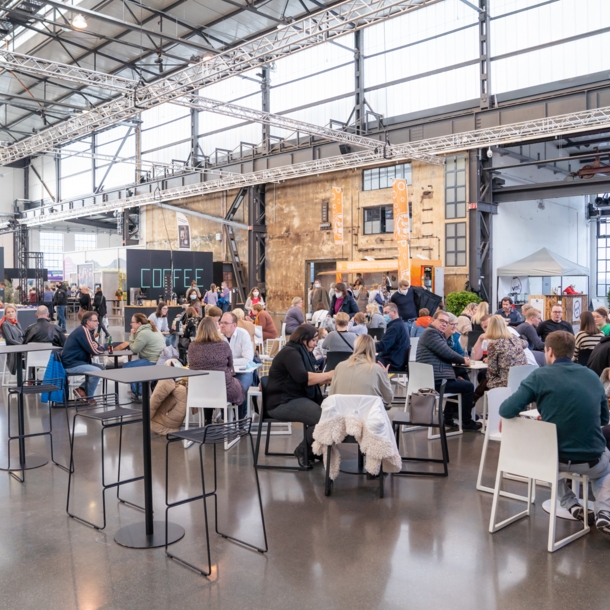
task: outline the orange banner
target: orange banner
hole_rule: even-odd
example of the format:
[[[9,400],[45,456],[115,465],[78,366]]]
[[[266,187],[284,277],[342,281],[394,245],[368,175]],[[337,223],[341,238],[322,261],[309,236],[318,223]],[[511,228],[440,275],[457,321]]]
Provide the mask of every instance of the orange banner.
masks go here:
[[[344,232],[343,219],[343,192],[341,187],[332,187],[331,205],[332,207],[332,219],[334,239],[335,245],[342,245],[343,243]]]
[[[410,228],[407,187],[406,180],[402,179],[398,179],[393,182],[392,188],[393,192],[394,237],[398,250],[398,280],[404,279],[410,280],[409,250]]]

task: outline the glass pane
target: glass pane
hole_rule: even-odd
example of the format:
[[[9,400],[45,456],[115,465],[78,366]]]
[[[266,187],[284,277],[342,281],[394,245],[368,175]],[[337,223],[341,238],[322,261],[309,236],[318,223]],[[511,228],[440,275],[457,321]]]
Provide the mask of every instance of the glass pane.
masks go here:
[[[385,233],[393,233],[394,231],[394,220],[392,219],[387,219],[386,217],[385,228]]]
[[[371,170],[372,178],[371,189],[374,190],[379,189],[379,173],[378,169],[373,169],[375,170]]]
[[[446,161],[446,167],[447,171],[455,171],[456,167],[456,158],[455,156],[453,157],[448,157]]]
[[[455,202],[455,189],[451,188],[447,188],[449,189],[446,189],[446,203],[449,204]]]
[[[408,185],[412,184],[412,169],[411,164],[405,164],[404,169],[405,178],[407,182]]]
[[[459,203],[458,202],[457,207],[456,217],[461,218],[465,218],[466,216],[466,204],[464,203]]]
[[[366,190],[371,190],[371,174],[370,170],[365,170],[363,173],[363,190],[368,191]]]
[[[364,225],[364,233],[365,235],[372,234],[372,226],[370,222],[365,222]]]
[[[457,157],[457,169],[460,170],[465,170],[466,164],[466,157],[463,155]]]
[[[461,186],[465,186],[466,182],[466,173],[464,172],[457,172],[456,177],[456,181],[457,185]]]
[[[466,200],[466,191],[465,187],[461,186],[463,187],[459,187],[455,190],[457,191],[456,198],[456,200],[460,202],[465,202]]]
[[[380,176],[379,179],[379,187],[380,189],[384,188],[388,188],[390,185],[388,181],[388,168],[380,168],[379,171]]]
[[[465,237],[466,235],[466,223],[457,223],[457,236],[461,237]]]
[[[457,256],[457,266],[466,266],[466,254],[464,253],[458,253]]]
[[[404,179],[404,164],[400,164],[395,167],[395,177],[398,179]]]
[[[446,218],[448,219],[452,219],[456,217],[455,214],[455,204],[450,204],[446,206]]]
[[[601,285],[598,285],[597,288],[597,296],[600,297],[606,296],[605,290],[605,286]]]
[[[446,225],[446,236],[449,237],[455,237],[456,223],[451,223]]]
[[[605,273],[606,269],[606,261],[598,261],[598,272],[601,273]]]
[[[456,250],[459,252],[464,252],[465,254],[466,248],[466,239],[465,237],[461,237],[457,239],[457,245]]]
[[[456,251],[456,242],[455,238],[450,237],[446,239],[446,247],[447,253]]]
[[[454,187],[455,185],[455,178],[456,174],[454,172],[450,172],[446,174],[446,187]]]
[[[456,258],[454,253],[447,253],[446,260],[446,265],[449,266],[456,266]]]

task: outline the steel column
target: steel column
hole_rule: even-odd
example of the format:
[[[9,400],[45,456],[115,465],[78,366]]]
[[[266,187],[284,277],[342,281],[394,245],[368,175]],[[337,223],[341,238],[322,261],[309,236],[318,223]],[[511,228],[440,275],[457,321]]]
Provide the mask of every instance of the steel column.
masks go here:
[[[269,113],[271,112],[270,94],[270,69],[267,67],[263,67],[262,72],[261,86],[262,98],[262,111]],[[270,151],[271,133],[271,125],[267,123],[262,123],[262,143],[265,151]]]
[[[491,59],[489,43],[490,19],[489,10],[489,0],[479,0],[479,5],[480,9],[479,16],[479,56],[480,78],[480,106],[481,110],[489,109],[492,105],[491,100],[491,71],[490,69]]]
[[[248,235],[248,283],[250,288],[258,286],[261,292],[265,294],[265,269],[266,247],[266,234],[265,185],[257,185],[248,188],[248,220],[250,225]]]

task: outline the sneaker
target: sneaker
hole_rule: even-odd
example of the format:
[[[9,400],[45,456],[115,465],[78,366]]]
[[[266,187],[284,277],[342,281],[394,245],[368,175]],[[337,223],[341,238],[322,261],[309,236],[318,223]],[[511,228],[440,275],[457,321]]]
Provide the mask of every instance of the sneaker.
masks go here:
[[[606,511],[599,511],[595,523],[596,527],[600,533],[610,537],[610,512]]]
[[[73,394],[75,399],[80,401],[85,400],[87,396],[85,391],[80,387],[78,387],[73,389]]]
[[[452,419],[444,419],[444,425],[446,429],[451,430],[455,430],[459,429],[459,426],[457,422],[456,422]]]
[[[128,391],[127,394],[129,399],[134,403],[142,403],[142,400],[140,396],[130,391]]]
[[[471,420],[467,422],[463,422],[462,427],[463,430],[468,431],[478,431],[482,428],[482,424],[481,423]]]
[[[573,518],[580,521],[584,521],[584,508],[578,503],[576,503],[567,509],[570,513]],[[595,523],[595,516],[594,511],[588,509],[588,525],[592,527]]]

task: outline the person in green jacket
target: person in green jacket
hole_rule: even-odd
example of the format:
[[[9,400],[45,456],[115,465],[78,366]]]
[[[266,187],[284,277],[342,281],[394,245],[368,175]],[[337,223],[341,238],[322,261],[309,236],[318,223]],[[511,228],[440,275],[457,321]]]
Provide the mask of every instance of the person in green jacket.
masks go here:
[[[609,313],[607,309],[603,307],[599,307],[593,312],[593,316],[596,324],[600,331],[607,337],[610,333],[610,322],[608,318]]]
[[[572,361],[575,345],[574,336],[566,331],[556,331],[549,334],[545,341],[545,357],[548,365],[532,372],[521,384],[516,392],[502,403],[499,410],[501,417],[509,419],[516,417],[531,403],[535,402],[542,420],[556,425],[557,429],[559,460],[559,470],[587,475],[591,483],[595,500],[593,513],[589,510],[588,521],[592,524],[593,518],[598,531],[610,537],[610,454],[600,427],[609,423],[608,401],[601,381],[593,371]],[[565,508],[577,519],[584,520],[584,511],[572,490],[568,488],[564,479],[557,483],[561,506]]]
[[[127,368],[156,365],[161,353],[166,346],[164,337],[158,330],[153,322],[147,319],[145,315],[141,313],[137,313],[132,316],[131,325],[131,333],[129,341],[116,346],[116,349],[124,349],[129,348],[131,351],[139,356],[139,360],[133,360],[124,364],[122,368]],[[141,402],[141,383],[131,383],[131,399],[135,402]]]

